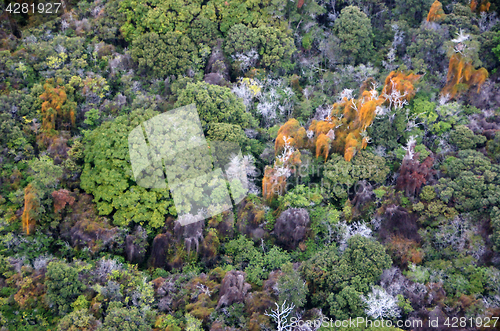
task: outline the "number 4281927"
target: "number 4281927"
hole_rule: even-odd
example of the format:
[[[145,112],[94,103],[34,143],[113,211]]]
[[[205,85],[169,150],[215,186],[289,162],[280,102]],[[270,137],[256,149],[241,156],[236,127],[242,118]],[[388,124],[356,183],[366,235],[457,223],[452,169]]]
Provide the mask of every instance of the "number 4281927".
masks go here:
[[[464,317],[455,317],[449,318],[449,317],[445,319],[444,325],[450,328],[459,328],[457,327],[463,328],[467,327],[476,328],[487,328],[492,327],[492,328],[496,327],[499,317],[478,317],[474,318],[472,317],[468,318]]]
[[[10,3],[4,11],[14,14],[21,14],[21,13],[25,14],[29,13],[50,14],[57,13],[62,3],[40,3],[36,5],[33,3],[30,4],[26,3]]]

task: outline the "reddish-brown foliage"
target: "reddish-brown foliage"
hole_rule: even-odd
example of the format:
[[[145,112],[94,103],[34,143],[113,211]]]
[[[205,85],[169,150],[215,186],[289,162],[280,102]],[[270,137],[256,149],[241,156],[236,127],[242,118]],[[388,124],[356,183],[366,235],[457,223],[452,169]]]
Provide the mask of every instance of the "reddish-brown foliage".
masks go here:
[[[435,159],[430,156],[425,159],[423,163],[418,162],[418,153],[411,159],[406,157],[403,161],[400,169],[400,173],[397,179],[396,190],[405,190],[405,194],[408,196],[414,196],[419,193],[422,186],[427,183],[427,182],[435,172],[431,169]]]
[[[57,191],[53,191],[51,195],[54,199],[54,211],[55,213],[59,213],[62,209],[64,209],[67,204],[71,206],[72,206],[75,201],[75,197],[71,196],[69,191],[65,189],[61,189]]]
[[[402,266],[407,266],[408,263],[418,264],[422,262],[423,256],[423,252],[419,249],[419,245],[416,241],[408,239],[403,236],[399,235],[394,235],[396,236],[391,236],[390,240],[387,246],[389,251],[393,257],[393,259],[397,262]]]
[[[437,0],[432,4],[427,17],[427,21],[430,22],[438,22],[442,21],[445,17],[446,16],[442,8],[442,4]]]

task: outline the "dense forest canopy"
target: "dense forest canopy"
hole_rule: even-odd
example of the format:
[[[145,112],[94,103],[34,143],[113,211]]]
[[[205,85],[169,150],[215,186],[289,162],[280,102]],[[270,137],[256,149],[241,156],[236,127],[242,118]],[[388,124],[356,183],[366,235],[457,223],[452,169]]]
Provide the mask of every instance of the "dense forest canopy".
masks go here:
[[[64,0],[60,2],[5,0],[0,9],[0,330],[153,330],[157,331],[304,330],[500,330],[500,0],[263,0]],[[200,150],[186,150],[185,165],[174,169],[184,179],[211,165],[218,152],[225,160],[223,185],[231,194],[231,206],[222,212],[197,222],[181,223],[179,216],[184,210],[168,187],[176,184],[167,180],[163,186],[145,185],[134,175],[130,133],[172,110],[191,105],[196,108],[210,163],[193,163]],[[191,190],[193,200],[204,201],[201,191]],[[235,186],[233,179],[244,174],[244,186]],[[216,185],[207,179],[190,186]],[[343,322],[357,319],[363,322],[354,326]]]

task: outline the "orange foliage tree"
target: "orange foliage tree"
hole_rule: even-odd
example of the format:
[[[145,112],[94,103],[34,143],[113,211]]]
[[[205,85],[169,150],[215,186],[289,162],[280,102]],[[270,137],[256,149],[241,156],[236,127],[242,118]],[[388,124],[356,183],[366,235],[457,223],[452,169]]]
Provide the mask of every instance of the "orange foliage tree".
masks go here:
[[[39,201],[36,192],[36,190],[31,183],[25,189],[24,206],[24,210],[22,216],[22,222],[23,230],[29,235],[31,230],[34,226],[34,215],[39,206]]]
[[[270,201],[277,196],[283,194],[286,190],[287,178],[291,176],[295,171],[295,167],[301,163],[300,156],[300,151],[296,150],[294,146],[292,146],[293,138],[289,138],[285,136],[282,136],[283,144],[280,154],[276,156],[276,159],[272,167],[266,166],[262,183],[263,196],[266,200]]]
[[[442,4],[437,0],[432,4],[427,17],[427,22],[438,22],[442,21],[445,17],[446,16],[442,8]]]
[[[420,79],[421,75],[417,75],[411,72],[407,73],[404,73],[400,71],[393,71],[386,77],[385,82],[384,88],[382,92],[382,96],[386,101],[389,105],[389,107],[393,107],[397,109],[401,109],[405,105],[413,98],[416,92],[414,84]]]
[[[42,120],[42,130],[45,136],[53,136],[56,130],[67,129],[75,124],[75,113],[76,103],[68,99],[66,87],[61,85],[63,81],[59,78],[55,83],[53,79],[47,80],[43,87],[45,92],[40,95],[40,97],[43,101],[41,110]]]
[[[283,151],[286,143],[295,148],[303,148],[306,143],[306,131],[300,124],[297,120],[292,118],[285,123],[278,131],[277,137],[275,141],[275,153],[277,154]]]
[[[481,87],[488,77],[488,71],[484,68],[475,69],[471,61],[467,61],[465,57],[460,53],[456,53],[450,58],[447,78],[447,82],[442,91],[442,95],[448,95],[452,98],[454,98],[470,88],[476,86],[478,94]]]
[[[321,121],[313,120],[307,131],[302,127],[296,119],[290,119],[279,129],[275,144],[276,161],[272,167],[266,167],[262,184],[263,195],[268,201],[285,192],[287,179],[294,171],[294,167],[300,163],[300,153],[297,149],[310,148],[315,152],[317,158],[321,156],[326,161],[331,151],[343,154],[346,161],[350,161],[359,150],[366,148],[370,140],[366,131],[373,122],[379,110],[384,106],[398,110],[408,103],[415,93],[414,83],[421,77],[412,73],[391,72],[386,79],[382,94],[378,93],[374,84],[371,90],[365,90],[357,100],[353,98],[350,91],[343,93],[341,101],[334,104],[326,119]]]
[[[470,3],[470,7],[472,12],[476,11],[476,10],[480,12],[485,12],[489,11],[491,3],[488,1],[482,0],[479,4],[477,0],[472,0]]]
[[[343,153],[345,159],[349,162],[358,150],[366,148],[370,140],[366,133],[366,129],[372,124],[381,106],[385,105],[390,108],[401,109],[415,94],[414,84],[421,77],[412,73],[392,72],[386,78],[384,87],[380,96],[373,85],[371,90],[363,91],[361,97],[356,100],[349,95],[343,97],[341,101],[336,103],[332,106],[332,110],[328,117],[323,121],[313,121],[309,128],[316,138],[313,145],[316,147],[316,157],[323,156],[326,161],[330,149],[335,152],[339,153]]]
[[[453,40],[452,38],[449,49],[449,53],[450,58],[446,85],[444,87],[442,91],[442,95],[454,98],[458,96],[463,92],[468,90],[473,87],[477,87],[477,92],[479,92],[481,87],[488,77],[488,71],[484,68],[475,69],[475,64],[481,63],[477,57],[480,44],[461,29],[457,35]]]

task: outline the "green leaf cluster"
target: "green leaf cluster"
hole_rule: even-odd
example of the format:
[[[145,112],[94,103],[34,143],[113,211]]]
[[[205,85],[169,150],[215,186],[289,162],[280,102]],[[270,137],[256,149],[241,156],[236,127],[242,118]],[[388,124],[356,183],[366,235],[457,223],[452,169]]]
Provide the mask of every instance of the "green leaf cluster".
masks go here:
[[[132,129],[158,114],[151,110],[143,110],[139,109],[127,115],[119,116],[113,121],[103,123],[100,127],[90,133],[85,140],[85,164],[81,179],[81,187],[89,193],[93,195],[100,215],[113,215],[114,224],[121,226],[126,226],[131,222],[142,224],[151,228],[158,228],[164,225],[166,215],[176,215],[168,189],[147,189],[135,183],[130,162],[128,140],[128,136]]]
[[[79,279],[78,269],[64,262],[58,261],[48,263],[47,268],[45,285],[47,289],[47,298],[51,303],[55,304],[57,310],[61,315],[69,312],[72,303],[86,288],[83,283]]]
[[[171,75],[185,75],[189,69],[196,71],[201,60],[198,58],[196,45],[185,35],[177,31],[161,33],[161,34],[154,32],[146,33],[132,42],[131,55],[134,60],[138,62],[139,69],[144,71],[147,75],[157,78],[164,78]]]
[[[492,164],[490,160],[481,153],[474,150],[463,150],[458,152],[458,157],[451,156],[446,159],[442,166],[443,171],[450,177],[444,177],[439,179],[439,183],[435,186],[438,192],[438,197],[446,203],[452,202],[458,211],[468,212],[486,209],[496,205],[500,202],[500,166],[496,164]]]
[[[312,294],[312,304],[331,309],[330,313],[340,319],[364,315],[360,295],[365,294],[370,290],[370,286],[378,280],[383,270],[389,268],[392,264],[391,259],[381,244],[368,238],[357,235],[348,239],[348,246],[341,256],[335,244],[317,253],[303,264],[301,268],[303,276],[309,283],[309,287]]]
[[[175,107],[180,107],[195,103],[201,122],[203,128],[208,130],[209,124],[216,123],[226,123],[238,125],[244,129],[254,123],[254,120],[250,114],[246,112],[243,102],[231,92],[229,88],[215,85],[211,85],[205,82],[199,82],[195,83],[188,83],[185,89],[180,91]],[[222,130],[223,127],[218,128]]]
[[[373,50],[373,40],[374,36],[370,19],[361,11],[359,7],[353,6],[348,6],[343,8],[338,19],[335,22],[333,30],[336,35],[340,40],[340,47],[346,59],[346,62],[351,64],[364,63],[370,61]]]
[[[346,199],[351,188],[359,181],[365,179],[377,183],[381,183],[385,182],[386,178],[390,171],[389,167],[386,164],[385,159],[367,151],[360,151],[350,162],[346,161],[343,157],[337,154],[331,155],[325,165],[324,172],[325,183],[326,189],[329,189],[333,197],[340,199]]]
[[[226,253],[228,256],[232,257],[233,261],[240,269],[244,268],[247,275],[247,280],[258,285],[262,285],[263,282],[268,276],[271,271],[278,269],[284,264],[290,261],[290,256],[278,246],[274,246],[268,251],[264,253],[254,246],[254,241],[243,236],[242,236],[229,242],[225,245]]]

